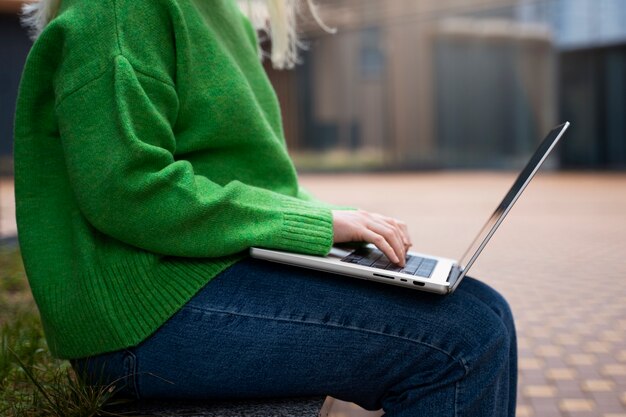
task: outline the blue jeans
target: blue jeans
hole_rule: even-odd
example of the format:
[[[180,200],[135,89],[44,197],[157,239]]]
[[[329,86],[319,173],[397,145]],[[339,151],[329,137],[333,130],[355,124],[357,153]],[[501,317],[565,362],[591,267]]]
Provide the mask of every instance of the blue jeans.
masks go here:
[[[516,337],[512,314],[505,300],[489,286],[468,277],[452,295],[442,296],[267,262],[248,258],[234,265],[217,276],[150,337],[137,346],[120,351],[72,361],[75,369],[92,383],[116,381],[123,394],[138,398],[222,399],[329,395],[372,410],[381,408],[390,416],[515,416],[517,370]]]

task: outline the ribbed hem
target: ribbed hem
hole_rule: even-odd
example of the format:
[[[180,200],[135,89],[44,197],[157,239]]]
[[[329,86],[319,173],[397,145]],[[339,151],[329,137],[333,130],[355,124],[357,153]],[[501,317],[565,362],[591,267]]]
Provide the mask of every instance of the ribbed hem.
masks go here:
[[[67,359],[80,358],[118,350],[137,345],[149,337],[195,295],[200,289],[221,272],[238,261],[246,257],[244,253],[216,259],[161,256],[147,252],[135,252],[113,265],[95,267],[79,274],[69,270],[67,275],[50,281],[51,285],[43,289],[46,293],[46,303],[39,306],[48,343],[51,353],[57,357]],[[330,208],[285,196],[280,202],[282,217],[282,228],[269,239],[273,248],[323,256],[329,252],[333,242],[332,213]],[[46,317],[55,318],[51,321],[45,321]]]
[[[331,248],[333,243],[333,221],[331,209],[297,199],[284,199],[282,203],[283,213],[283,227],[275,243],[275,248],[316,255],[327,255]]]
[[[122,349],[139,344],[151,335],[194,296],[199,290],[218,274],[241,259],[246,258],[244,254],[216,259],[164,257],[147,253],[139,253],[124,262],[101,270],[93,270],[66,286],[53,286],[48,289],[51,301],[47,304],[52,311],[42,311],[42,317],[54,317],[58,327],[44,321],[44,328],[51,353],[60,358],[67,359],[84,357]],[[58,279],[57,283],[66,282]]]

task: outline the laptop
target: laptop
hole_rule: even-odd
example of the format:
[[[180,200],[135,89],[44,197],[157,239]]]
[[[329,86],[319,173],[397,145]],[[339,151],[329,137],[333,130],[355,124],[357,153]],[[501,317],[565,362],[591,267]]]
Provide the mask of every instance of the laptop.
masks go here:
[[[252,257],[362,279],[440,294],[451,294],[460,284],[512,207],[520,196],[544,161],[571,124],[567,122],[554,128],[541,143],[498,206],[459,261],[442,257],[410,251],[407,254],[406,265],[401,267],[393,263],[379,250],[372,243],[355,248],[334,246],[326,257],[316,256],[252,247],[250,251]]]

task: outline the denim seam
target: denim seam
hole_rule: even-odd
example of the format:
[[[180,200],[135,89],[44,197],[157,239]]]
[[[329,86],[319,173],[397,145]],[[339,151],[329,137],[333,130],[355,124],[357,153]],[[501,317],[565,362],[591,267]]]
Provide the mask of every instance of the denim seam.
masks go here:
[[[460,381],[457,381],[455,384],[455,390],[454,409],[454,416],[456,417],[458,416],[459,404],[459,389]]]
[[[510,340],[510,334],[507,325],[502,317],[487,303],[481,299],[477,296],[471,293],[467,293],[469,297],[473,298],[479,303],[480,303],[488,308],[487,309],[497,318],[497,320],[502,326],[507,336],[507,340]],[[469,369],[469,365],[467,365],[468,370]]]
[[[510,332],[503,318],[486,302],[479,297],[467,291],[467,295],[474,299],[479,303],[487,307],[497,318],[504,328],[507,334]],[[459,399],[460,385],[461,381],[457,381],[455,384],[455,390],[454,415],[455,417],[458,415],[459,405]],[[466,376],[468,371],[469,366],[463,358],[459,360],[463,361],[466,371]]]
[[[188,305],[184,308],[200,312],[210,312],[220,314],[253,318],[286,322],[305,324],[311,325],[324,326],[355,331],[360,331],[364,333],[375,334],[389,337],[411,342],[415,344],[422,345],[438,351],[444,354],[460,365],[464,371],[467,377],[469,370],[464,359],[462,358],[457,358],[443,349],[439,347],[423,342],[400,336],[377,331],[350,326],[337,325],[330,323],[325,323],[319,322],[272,317],[250,314],[239,313],[212,309],[208,308],[199,308]]]

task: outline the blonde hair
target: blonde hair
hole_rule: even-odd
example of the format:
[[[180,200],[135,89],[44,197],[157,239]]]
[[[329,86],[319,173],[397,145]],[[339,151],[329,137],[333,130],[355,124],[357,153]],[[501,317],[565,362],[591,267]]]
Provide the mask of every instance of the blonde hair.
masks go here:
[[[241,9],[251,22],[256,30],[268,35],[271,41],[271,53],[268,54],[259,47],[260,58],[269,57],[276,69],[293,68],[298,61],[298,50],[305,47],[299,40],[296,26],[297,18],[300,12],[300,6],[303,0],[238,0]],[[311,15],[321,28],[329,33],[335,33],[336,29],[328,27],[320,18],[317,7],[312,0],[306,0]],[[266,38],[260,37],[259,43],[263,42]]]
[[[298,61],[298,49],[305,47],[299,40],[296,29],[296,20],[299,13],[300,3],[305,0],[237,0],[242,11],[252,23],[255,29],[268,35],[271,40],[272,49],[270,54],[265,53],[259,45],[259,54],[261,58],[269,57],[275,69],[293,68]],[[40,0],[33,3],[27,3],[23,5],[21,19],[23,24],[27,29],[32,40],[36,40],[46,26],[57,14],[61,0]],[[312,0],[306,0],[310,13],[323,30],[329,33],[335,33],[336,29],[326,26],[320,17],[316,6]],[[259,43],[263,42],[265,38],[259,36]]]
[[[22,7],[21,20],[23,25],[28,31],[30,38],[35,41],[48,23],[57,15],[61,0],[40,0],[33,3],[25,3]]]

